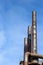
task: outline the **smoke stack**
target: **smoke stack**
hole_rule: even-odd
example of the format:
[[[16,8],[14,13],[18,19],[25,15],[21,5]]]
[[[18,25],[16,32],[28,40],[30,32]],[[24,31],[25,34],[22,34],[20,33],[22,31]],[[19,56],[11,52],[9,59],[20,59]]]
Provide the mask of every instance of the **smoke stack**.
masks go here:
[[[37,30],[36,19],[36,11],[33,11],[32,14],[32,41],[33,49],[33,53],[36,54],[37,52]]]
[[[31,26],[28,26],[28,52],[31,52]]]
[[[31,26],[28,26],[28,38],[29,36],[30,34],[31,36]]]
[[[28,26],[28,52],[32,53],[31,52],[31,26]],[[32,57],[28,56],[28,61],[31,62],[31,58]]]

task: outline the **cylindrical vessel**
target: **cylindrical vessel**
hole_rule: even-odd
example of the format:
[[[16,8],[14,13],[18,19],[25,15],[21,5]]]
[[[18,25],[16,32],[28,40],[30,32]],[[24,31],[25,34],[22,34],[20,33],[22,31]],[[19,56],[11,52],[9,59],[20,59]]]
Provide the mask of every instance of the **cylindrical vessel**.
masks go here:
[[[33,53],[35,53],[36,55],[37,51],[37,30],[36,19],[36,11],[33,11],[32,14],[32,41],[33,49]]]
[[[31,35],[31,28],[33,27],[29,26],[28,27],[28,36]]]
[[[28,52],[32,53],[31,52],[31,26],[28,26]],[[31,62],[31,58],[32,57],[28,56],[28,61]]]
[[[28,26],[28,52],[31,52],[31,26]]]

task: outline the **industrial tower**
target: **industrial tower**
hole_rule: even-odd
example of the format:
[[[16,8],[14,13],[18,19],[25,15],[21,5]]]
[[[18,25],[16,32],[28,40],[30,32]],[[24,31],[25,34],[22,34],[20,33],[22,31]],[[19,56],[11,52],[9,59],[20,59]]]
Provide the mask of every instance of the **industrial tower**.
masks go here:
[[[32,11],[32,26],[28,26],[28,34],[27,38],[24,38],[24,60],[22,61],[20,61],[20,65],[43,65],[43,63],[40,64],[39,62],[39,58],[42,59],[43,59],[43,55],[41,55],[37,54],[37,22],[36,15],[36,11]]]

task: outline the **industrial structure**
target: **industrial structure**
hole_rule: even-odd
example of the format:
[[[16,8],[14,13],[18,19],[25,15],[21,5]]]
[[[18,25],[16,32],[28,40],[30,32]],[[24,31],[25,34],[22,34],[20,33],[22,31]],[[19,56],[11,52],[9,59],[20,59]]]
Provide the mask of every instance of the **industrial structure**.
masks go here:
[[[39,59],[43,59],[43,55],[37,54],[37,22],[36,15],[36,11],[32,11],[32,26],[28,26],[28,34],[27,38],[24,38],[24,60],[22,61],[20,61],[20,65],[43,65],[43,63],[40,64],[39,61]]]

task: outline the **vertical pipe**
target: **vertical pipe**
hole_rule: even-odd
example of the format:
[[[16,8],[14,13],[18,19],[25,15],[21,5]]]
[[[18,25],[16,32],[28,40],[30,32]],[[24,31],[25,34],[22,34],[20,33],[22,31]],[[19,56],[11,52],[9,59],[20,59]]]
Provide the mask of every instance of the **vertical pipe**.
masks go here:
[[[28,58],[26,54],[27,51],[28,53],[28,38],[24,38],[24,65],[28,65],[27,62],[28,62]]]
[[[25,59],[25,53],[28,52],[28,38],[24,38],[24,61]]]
[[[31,52],[31,26],[28,26],[28,52],[32,53]],[[28,61],[31,62],[31,58],[32,57],[28,56]]]
[[[31,52],[31,26],[28,26],[28,52]]]
[[[31,35],[31,26],[28,26],[28,36]]]
[[[28,38],[24,38],[24,53],[28,52]]]
[[[33,53],[37,53],[37,30],[36,19],[36,11],[33,11],[32,14],[32,39],[33,49]]]

